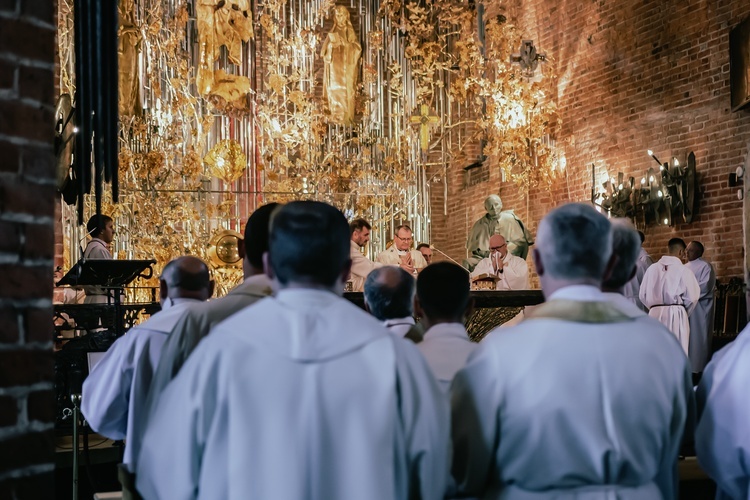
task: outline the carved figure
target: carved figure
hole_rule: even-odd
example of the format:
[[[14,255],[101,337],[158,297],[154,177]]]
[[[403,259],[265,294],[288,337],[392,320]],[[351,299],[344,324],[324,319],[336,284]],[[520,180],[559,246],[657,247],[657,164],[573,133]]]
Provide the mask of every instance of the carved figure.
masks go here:
[[[321,52],[324,62],[324,97],[328,104],[331,123],[350,124],[354,121],[355,107],[355,100],[359,61],[362,50],[356,34],[351,23],[349,12],[345,6],[335,6],[334,15],[334,25],[323,42]]]
[[[118,110],[120,116],[141,116],[142,108],[140,96],[140,85],[139,59],[141,40],[139,29],[136,20],[134,0],[120,0],[118,8],[119,12],[118,48],[119,84]]]

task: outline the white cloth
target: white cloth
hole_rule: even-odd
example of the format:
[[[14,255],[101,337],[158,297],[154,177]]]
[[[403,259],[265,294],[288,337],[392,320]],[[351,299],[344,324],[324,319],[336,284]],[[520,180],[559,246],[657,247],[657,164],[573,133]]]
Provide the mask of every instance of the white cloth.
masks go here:
[[[636,318],[646,316],[648,314],[635,305],[633,302],[623,295],[619,293],[609,292],[604,292],[604,295],[607,301],[608,301],[629,317]]]
[[[433,326],[424,333],[423,341],[416,345],[425,358],[442,389],[447,393],[455,375],[465,364],[470,354],[478,347],[477,343],[471,341],[463,324],[457,323],[443,323]]]
[[[106,242],[98,238],[92,238],[88,243],[82,257],[88,260],[111,260],[113,257]],[[87,296],[83,299],[85,304],[104,304],[108,303],[107,290],[99,286],[87,285],[81,287]]]
[[[410,317],[388,319],[383,322],[383,325],[387,328],[389,332],[396,336],[403,339],[408,332],[416,323],[413,317],[409,316]]]
[[[636,261],[636,275],[625,285],[623,293],[624,296],[645,312],[648,312],[648,310],[641,301],[639,295],[641,284],[646,271],[653,263],[653,260],[647,252],[641,247],[639,255]]]
[[[401,262],[399,253],[394,244],[389,248],[379,253],[375,261],[383,265],[390,265],[399,266]],[[421,252],[416,250],[408,251],[411,255],[413,265],[417,271],[418,271],[427,266],[426,262]]]
[[[694,311],[689,315],[690,333],[690,340],[688,353],[694,374],[702,372],[709,358],[712,341],[715,309],[714,292],[716,278],[713,266],[701,258],[699,258],[684,265],[693,272],[700,288],[700,297]]]
[[[496,330],[496,334],[482,343],[455,378],[451,389],[454,455],[453,471],[460,493],[488,499],[547,499],[570,500],[610,498],[640,500],[676,498],[678,452],[686,422],[692,422],[694,404],[689,363],[674,338],[664,327],[648,317],[630,318],[617,311],[595,287],[573,286],[556,291],[517,327]],[[602,319],[592,322],[595,315]]]
[[[84,382],[81,408],[84,416],[93,430],[111,439],[127,441],[123,461],[129,469],[139,451],[140,443],[136,436],[140,436],[145,416],[143,408],[154,373],[160,358],[162,348],[172,327],[188,309],[200,301],[191,299],[175,299],[173,305],[153,315],[150,319],[131,329],[112,345]]]
[[[179,500],[192,498],[231,500],[245,499],[374,500],[404,499],[417,490],[423,499],[442,499],[448,474],[449,420],[447,403],[422,356],[411,342],[390,336],[380,322],[346,300],[326,290],[284,289],[221,322],[196,348],[171,384],[164,391],[146,433],[137,468],[137,487],[145,498]]]
[[[351,273],[349,278],[352,282],[353,286],[353,291],[360,292],[364,291],[364,284],[366,279],[370,272],[376,268],[380,267],[384,264],[378,262],[374,262],[363,255],[358,244],[350,240],[350,257],[352,261]]]
[[[528,266],[525,260],[508,252],[503,260],[505,264],[503,271],[496,273],[492,262],[492,256],[482,259],[477,265],[471,275],[472,278],[482,274],[487,274],[496,276],[500,279],[496,284],[496,290],[524,290],[529,289]]]
[[[690,327],[688,317],[695,307],[700,296],[700,288],[694,275],[677,257],[665,255],[658,262],[648,268],[642,281],[639,296],[641,301],[649,310],[649,315],[664,324],[679,340],[686,355],[688,354],[690,334]]]
[[[702,468],[717,484],[717,492],[716,499],[750,499],[750,434],[747,429],[750,418],[750,400],[747,396],[747,386],[750,379],[750,327],[746,327],[736,340],[715,353],[710,363],[706,366],[696,392],[699,417],[695,435],[697,457]]]

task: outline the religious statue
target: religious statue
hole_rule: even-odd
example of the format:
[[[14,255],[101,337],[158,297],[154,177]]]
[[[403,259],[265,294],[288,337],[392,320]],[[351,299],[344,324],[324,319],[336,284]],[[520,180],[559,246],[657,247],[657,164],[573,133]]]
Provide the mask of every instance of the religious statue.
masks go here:
[[[355,107],[355,99],[360,56],[362,51],[358,38],[351,23],[349,11],[345,6],[340,5],[335,7],[334,14],[334,26],[323,41],[321,53],[324,63],[324,98],[328,104],[331,122],[341,124],[350,124],[354,121]]]
[[[140,96],[140,85],[139,58],[141,42],[140,34],[136,19],[134,0],[120,0],[118,7],[118,19],[119,23],[118,38],[118,49],[119,81],[118,88],[119,92],[118,103],[119,116],[141,116],[142,108]]]
[[[220,49],[222,45],[226,47],[229,61],[238,66],[242,64],[242,43],[248,41],[254,36],[253,27],[253,17],[248,0],[199,0],[196,4],[199,44],[199,59],[196,80],[198,91],[203,96],[214,95],[243,97],[250,87],[249,79],[243,76],[221,73],[222,78],[218,80],[214,65],[220,55]]]
[[[487,213],[474,224],[468,237],[467,246],[471,256],[462,263],[471,272],[480,260],[490,255],[490,237],[495,234],[500,234],[505,238],[509,252],[513,255],[526,259],[529,246],[534,243],[533,237],[521,221],[512,210],[502,210],[503,205],[501,199],[498,195],[493,194],[486,199],[484,205]]]

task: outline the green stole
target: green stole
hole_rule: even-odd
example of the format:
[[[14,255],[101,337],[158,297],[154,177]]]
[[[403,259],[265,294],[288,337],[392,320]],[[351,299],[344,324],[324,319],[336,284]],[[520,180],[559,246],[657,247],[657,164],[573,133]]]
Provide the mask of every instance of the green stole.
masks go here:
[[[618,323],[634,321],[634,318],[628,316],[615,307],[610,302],[604,301],[579,301],[563,299],[547,301],[534,308],[525,318],[529,320],[536,319],[554,319],[573,322],[598,324],[609,323]]]

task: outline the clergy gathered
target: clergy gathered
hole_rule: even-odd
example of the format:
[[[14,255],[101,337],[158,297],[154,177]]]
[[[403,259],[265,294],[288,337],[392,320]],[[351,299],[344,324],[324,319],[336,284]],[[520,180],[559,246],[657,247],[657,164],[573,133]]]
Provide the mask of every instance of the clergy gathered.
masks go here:
[[[514,214],[509,220],[519,226],[519,235],[489,234],[486,249],[476,248],[471,271],[449,261],[428,262],[429,244],[415,250],[410,227],[397,226],[392,246],[374,261],[362,255],[372,228],[364,218],[348,222],[341,211],[323,202],[298,201],[261,206],[249,217],[245,230],[244,281],[223,298],[210,300],[213,284],[202,260],[184,255],[166,265],[160,279],[162,310],[118,339],[84,382],[82,411],[94,431],[126,442],[120,474],[124,498],[167,499],[416,499],[473,498],[513,500],[558,499],[678,499],[678,458],[695,446],[700,463],[718,484],[719,498],[750,498],[749,404],[744,396],[746,332],[710,360],[715,274],[700,243],[671,239],[665,256],[654,263],[642,247],[643,237],[627,220],[610,220],[588,204],[572,203],[557,206],[540,221],[534,240]],[[474,306],[469,284],[476,274],[493,274],[500,290],[529,289],[527,260],[513,253],[523,242],[531,246],[531,259],[546,301],[515,322],[495,328],[478,343],[470,340],[465,326]],[[346,285],[364,291],[364,310],[343,297]],[[501,208],[492,199],[487,209],[498,221]]]

